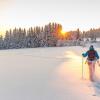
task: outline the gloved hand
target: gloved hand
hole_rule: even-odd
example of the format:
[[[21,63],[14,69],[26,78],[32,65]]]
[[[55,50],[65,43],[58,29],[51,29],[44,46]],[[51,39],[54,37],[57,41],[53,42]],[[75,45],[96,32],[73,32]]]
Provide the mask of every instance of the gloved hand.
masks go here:
[[[84,57],[84,53],[82,53],[83,58]]]

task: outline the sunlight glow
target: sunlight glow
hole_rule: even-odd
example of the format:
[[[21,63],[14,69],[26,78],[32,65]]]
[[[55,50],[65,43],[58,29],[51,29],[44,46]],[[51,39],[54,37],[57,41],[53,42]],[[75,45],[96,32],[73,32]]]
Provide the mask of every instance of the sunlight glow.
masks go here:
[[[0,35],[4,36],[7,29],[8,28],[0,27]]]
[[[61,33],[63,35],[67,34],[66,33],[66,32],[62,30]]]

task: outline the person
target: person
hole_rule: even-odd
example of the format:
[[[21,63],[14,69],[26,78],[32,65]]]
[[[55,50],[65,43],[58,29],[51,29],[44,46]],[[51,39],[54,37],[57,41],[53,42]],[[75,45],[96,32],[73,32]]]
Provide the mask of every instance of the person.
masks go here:
[[[91,81],[94,81],[95,67],[96,61],[100,67],[99,58],[99,56],[97,51],[94,49],[93,45],[92,45],[90,46],[88,51],[82,54],[83,57],[87,57],[87,60],[86,61],[88,65],[89,69],[89,77]]]

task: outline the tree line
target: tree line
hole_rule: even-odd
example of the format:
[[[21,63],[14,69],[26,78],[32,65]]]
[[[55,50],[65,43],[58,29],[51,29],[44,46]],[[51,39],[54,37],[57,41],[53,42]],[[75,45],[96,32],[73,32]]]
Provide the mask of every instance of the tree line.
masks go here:
[[[78,29],[74,31],[70,31],[65,33],[66,34],[61,34],[62,29],[62,25],[57,23],[50,23],[48,24],[43,27],[35,26],[37,27],[31,27],[28,29],[22,28],[24,29],[20,28],[16,28],[8,30],[6,32],[4,38],[1,34],[0,39],[0,49],[11,49],[16,48],[14,49],[23,48],[27,48],[44,47],[52,47],[57,46],[58,41],[61,40],[71,40],[69,41],[73,40],[82,41],[84,37],[85,38],[89,38],[93,39],[99,37],[100,37],[100,28],[96,29],[91,29],[88,31],[84,31],[82,32]]]
[[[100,37],[100,28],[94,29],[96,28],[91,28],[91,29],[87,31],[83,31],[83,37],[86,38],[86,37],[89,38],[95,38]]]
[[[43,27],[35,26],[37,27],[30,27],[27,31],[24,27],[24,29],[20,28],[16,28],[12,29],[6,31],[4,39],[1,34],[0,39],[0,49],[6,49],[21,48],[28,48],[41,47],[45,47],[56,46],[57,40],[59,39],[61,30],[62,30],[62,25],[60,24],[54,23],[50,23],[48,24]]]

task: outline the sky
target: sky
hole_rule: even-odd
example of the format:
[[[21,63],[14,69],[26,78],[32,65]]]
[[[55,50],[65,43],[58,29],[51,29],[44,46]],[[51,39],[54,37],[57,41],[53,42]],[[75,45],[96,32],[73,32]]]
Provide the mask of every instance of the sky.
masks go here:
[[[44,25],[49,23],[50,22],[54,22],[62,24],[64,32],[65,31],[76,30],[78,27],[81,31],[85,30],[89,30],[91,28],[99,28],[100,26],[100,0],[0,0],[0,34],[3,34],[7,29],[17,27],[28,28],[32,26],[32,27],[37,26],[44,26]]]

